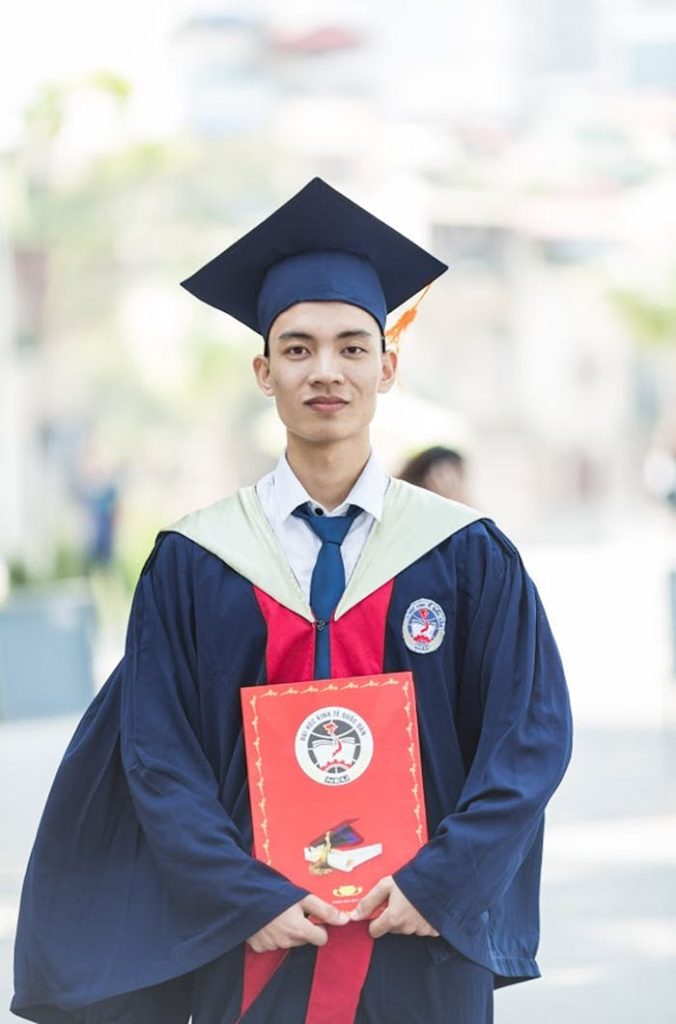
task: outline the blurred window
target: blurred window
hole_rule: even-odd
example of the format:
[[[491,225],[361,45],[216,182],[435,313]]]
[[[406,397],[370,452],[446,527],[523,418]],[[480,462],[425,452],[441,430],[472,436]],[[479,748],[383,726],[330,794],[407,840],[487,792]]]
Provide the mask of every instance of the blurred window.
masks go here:
[[[459,225],[435,224],[432,228],[432,251],[454,268],[454,273],[486,273],[501,274],[505,273],[506,257],[506,250],[509,232],[502,228],[489,225]]]
[[[583,238],[549,238],[540,241],[540,249],[543,261],[552,264],[581,264],[598,260],[608,246],[602,240]]]
[[[637,43],[632,49],[632,83],[636,88],[651,87],[663,87],[671,89],[676,89],[676,41],[649,41]]]

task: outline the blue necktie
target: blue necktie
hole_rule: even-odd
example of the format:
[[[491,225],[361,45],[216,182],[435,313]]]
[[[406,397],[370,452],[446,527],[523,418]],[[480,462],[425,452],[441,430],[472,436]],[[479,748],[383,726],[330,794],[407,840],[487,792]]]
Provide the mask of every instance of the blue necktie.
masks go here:
[[[341,549],[341,545],[355,518],[363,510],[351,504],[345,516],[318,516],[313,514],[307,503],[294,510],[293,515],[305,520],[322,542],[311,578],[310,604],[316,620],[315,678],[330,678],[331,674],[328,624],[345,588],[345,577]]]

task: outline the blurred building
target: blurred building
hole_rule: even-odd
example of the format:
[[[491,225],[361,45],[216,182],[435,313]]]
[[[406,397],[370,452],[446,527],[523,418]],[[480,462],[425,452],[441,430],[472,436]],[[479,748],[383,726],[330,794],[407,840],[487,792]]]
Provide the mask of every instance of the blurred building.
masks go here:
[[[672,0],[634,0],[625,3],[615,30],[618,49],[618,71],[623,85],[630,90],[642,91],[656,89],[671,92],[676,91],[676,3]]]
[[[0,503],[0,599],[7,588],[7,561],[19,542],[19,474],[20,448],[16,404],[17,396],[14,303],[15,293],[11,267],[11,245],[9,231],[6,165],[0,156],[0,307],[4,312],[0,320],[0,436],[2,440],[0,447],[0,478],[3,482],[3,499]]]
[[[479,491],[525,529],[550,534],[603,529],[609,514],[636,498],[637,451],[628,438],[641,427],[635,375],[639,371],[630,333],[614,309],[611,295],[617,273],[635,241],[636,186],[647,189],[676,164],[668,135],[669,106],[654,114],[654,91],[676,91],[676,85],[649,56],[655,46],[668,58],[676,4],[576,0],[563,6],[553,0],[483,0],[476,4],[419,2],[414,33],[407,18],[389,18],[387,3],[337,6],[296,0],[284,7],[259,2],[247,30],[248,69],[256,67],[260,94],[267,96],[269,120],[265,135],[273,159],[269,174],[280,198],[318,173],[437,252],[451,267],[426,300],[424,316],[403,345],[404,385],[434,405],[446,405],[474,430]],[[209,106],[209,68],[225,29],[207,21],[209,41],[190,23],[201,91],[189,93],[193,112]],[[222,49],[221,79],[242,74],[240,57],[230,61]],[[653,109],[652,130],[636,111]],[[227,113],[219,122],[228,131]]]
[[[646,347],[615,301],[616,291],[669,288],[676,223],[676,2],[514,0],[420,1],[408,17],[393,17],[387,1],[290,0],[281,7],[270,0],[199,0],[168,36],[166,67],[171,69],[177,119],[165,118],[167,166],[140,147],[147,169],[131,197],[113,192],[113,201],[134,214],[110,225],[109,261],[90,280],[114,283],[116,307],[102,332],[140,381],[135,401],[156,403],[138,459],[136,508],[149,505],[144,488],[155,471],[155,498],[182,510],[217,496],[245,471],[254,476],[267,462],[254,430],[236,430],[233,417],[264,408],[245,380],[248,353],[218,357],[227,338],[231,353],[249,344],[232,323],[186,299],[177,287],[179,261],[187,273],[204,256],[217,251],[317,173],[448,261],[451,270],[432,289],[402,346],[403,387],[418,401],[416,419],[450,424],[470,440],[475,500],[530,536],[598,536],[620,513],[643,500],[642,464],[675,391],[668,381],[669,345]],[[0,285],[12,292],[0,357],[9,365],[0,385],[19,380],[1,411],[14,442],[0,457],[15,493],[0,515],[13,518],[9,546],[24,551],[32,537],[52,535],[68,492],[63,480],[74,430],[97,413],[84,371],[76,404],[51,383],[59,352],[35,342],[55,327],[40,320],[46,253],[10,239]],[[210,397],[186,402],[186,382],[199,360],[195,353],[228,369],[209,373]],[[126,392],[118,389],[117,427],[123,449]],[[48,480],[50,501],[35,502]],[[175,426],[158,422],[174,408]],[[87,331],[80,325],[73,333],[84,345]],[[219,403],[219,391],[239,400]]]
[[[179,78],[182,85],[182,123],[190,132],[201,138],[217,140],[258,133],[269,128],[273,101],[271,82],[266,73],[262,23],[255,3],[196,7],[194,13],[182,24],[174,35],[173,44]]]
[[[17,247],[11,233],[9,199],[12,193],[12,154],[0,153],[0,322],[0,476],[2,480],[2,500],[0,504],[0,566],[5,565],[5,571],[16,562],[37,567],[48,559],[52,540],[48,529],[49,497],[38,414],[40,381],[43,370],[39,345],[45,283],[45,253],[38,247]]]

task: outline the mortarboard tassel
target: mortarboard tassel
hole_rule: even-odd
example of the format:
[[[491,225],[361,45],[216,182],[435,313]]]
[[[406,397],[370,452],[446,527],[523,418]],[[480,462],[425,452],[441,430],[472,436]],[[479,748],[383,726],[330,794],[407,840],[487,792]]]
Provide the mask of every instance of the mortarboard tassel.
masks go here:
[[[394,325],[385,331],[385,336],[389,348],[393,350],[398,354],[400,349],[401,337],[404,332],[416,318],[417,314],[417,308],[420,303],[426,296],[431,286],[431,282],[424,289],[414,304],[403,312]]]

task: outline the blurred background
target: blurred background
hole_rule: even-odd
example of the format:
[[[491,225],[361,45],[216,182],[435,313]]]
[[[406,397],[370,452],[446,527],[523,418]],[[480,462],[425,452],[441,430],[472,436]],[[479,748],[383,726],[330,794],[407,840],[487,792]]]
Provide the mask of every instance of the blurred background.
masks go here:
[[[451,264],[403,338],[401,386],[381,402],[373,440],[392,473],[430,444],[456,452],[453,483],[462,499],[485,511],[515,540],[542,595],[567,667],[577,725],[575,760],[550,809],[543,881],[542,981],[496,993],[496,1022],[665,1023],[676,1020],[676,550],[676,0],[426,0],[400,7],[384,0],[238,0],[97,4],[27,0],[0,15],[0,780],[0,1021],[9,1020],[12,945],[21,880],[48,787],[80,714],[121,655],[132,589],[158,529],[271,469],[284,443],[273,412],[254,386],[250,366],[260,340],[231,319],[196,301],[177,285],[317,174]]]

